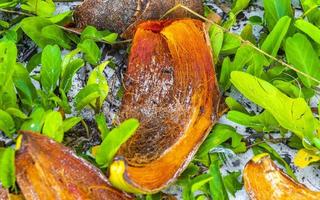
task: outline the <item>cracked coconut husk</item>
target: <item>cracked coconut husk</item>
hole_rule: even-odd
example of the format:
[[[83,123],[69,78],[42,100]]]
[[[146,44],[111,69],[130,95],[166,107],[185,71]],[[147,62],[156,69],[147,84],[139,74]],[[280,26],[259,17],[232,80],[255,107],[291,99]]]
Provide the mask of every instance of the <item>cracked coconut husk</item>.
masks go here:
[[[215,75],[211,52],[210,44],[206,34],[204,23],[198,20],[188,19],[178,20],[148,21],[139,25],[134,38],[130,54],[128,67],[125,77],[125,92],[120,113],[120,119],[135,118],[140,121],[140,126],[137,131],[120,149],[114,163],[110,166],[110,179],[113,184],[123,190],[136,193],[152,193],[160,190],[176,179],[191,160],[198,148],[222,113],[220,105],[221,98]]]
[[[52,140],[45,136],[36,133],[21,131],[22,137],[21,146],[17,152],[15,161],[17,182],[26,200],[47,199],[47,200],[56,199],[105,199],[124,200],[133,199],[131,196],[115,189],[112,187],[107,179],[99,169],[83,159],[75,155],[75,153],[68,148]]]

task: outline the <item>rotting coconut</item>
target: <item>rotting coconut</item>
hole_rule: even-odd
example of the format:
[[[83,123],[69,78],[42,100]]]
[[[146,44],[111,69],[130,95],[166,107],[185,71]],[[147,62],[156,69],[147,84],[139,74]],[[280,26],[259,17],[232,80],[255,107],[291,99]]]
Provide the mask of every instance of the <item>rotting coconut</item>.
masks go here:
[[[130,54],[128,67],[125,78],[125,92],[120,113],[121,120],[129,118],[137,118],[140,122],[140,126],[136,133],[121,147],[115,160],[110,167],[110,175],[109,180],[118,188],[128,192],[139,193],[153,193],[159,191],[175,180],[186,167],[214,124],[221,114],[220,99],[220,94],[215,74],[209,41],[206,34],[204,23],[198,20],[188,19],[178,20],[148,21],[139,25],[134,37]]]
[[[243,175],[245,188],[249,196],[253,200],[320,200],[320,192],[312,191],[303,185],[297,182],[291,178],[275,165],[268,154],[260,154],[247,163],[245,167]]]
[[[40,134],[29,132],[22,132],[22,139],[21,146],[16,155],[16,159],[15,161],[17,182],[26,200],[36,200],[44,199],[49,200],[60,199],[77,200],[75,199],[124,200],[133,199],[128,195],[115,189],[111,186],[106,178],[99,170],[86,161],[78,157],[68,148]]]
[[[118,1],[110,0],[85,0],[81,5],[77,7],[74,13],[74,18],[78,28],[83,28],[88,25],[92,25],[99,29],[106,29],[120,33],[124,33],[121,35],[125,38],[132,38],[134,30],[137,25],[145,20],[158,19],[164,15],[169,10],[179,3],[202,15],[203,13],[203,7],[202,0],[116,0]],[[166,17],[171,18],[194,17],[193,15],[182,9],[177,9]]]

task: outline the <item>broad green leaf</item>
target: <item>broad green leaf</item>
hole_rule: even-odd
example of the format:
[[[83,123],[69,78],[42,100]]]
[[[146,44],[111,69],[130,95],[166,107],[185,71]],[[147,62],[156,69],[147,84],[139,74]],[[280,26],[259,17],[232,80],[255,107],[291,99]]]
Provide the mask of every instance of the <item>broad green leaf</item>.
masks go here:
[[[13,66],[15,65],[17,56],[17,50],[16,46],[13,42],[9,41],[1,41],[0,44],[0,89],[0,93],[1,93],[3,89],[7,86],[7,82],[11,80],[12,75],[14,71]]]
[[[295,26],[299,29],[305,33],[316,42],[319,44],[320,44],[320,29],[316,26],[302,19],[300,19],[295,22]]]
[[[70,10],[62,13],[60,13],[54,16],[49,18],[50,21],[55,24],[65,20],[66,18],[70,18],[72,17],[72,13],[74,13]]]
[[[8,8],[15,7],[19,2],[19,0],[1,0],[0,3],[0,8]]]
[[[14,66],[14,71],[13,78],[14,84],[19,96],[22,103],[29,106],[31,108],[33,104],[37,97],[36,89],[31,80],[29,74],[28,70],[23,66],[21,64],[17,64],[15,65]]]
[[[248,112],[245,107],[244,107],[238,102],[233,98],[229,96],[229,98],[228,96],[225,100],[225,104],[226,103],[230,110],[234,110],[239,111],[243,113],[248,113]]]
[[[3,187],[6,188],[14,187],[15,185],[15,163],[14,165],[15,157],[15,150],[9,147],[4,149],[2,148],[0,148],[0,181]]]
[[[273,116],[279,123],[282,127],[291,131],[298,135],[301,138],[307,137],[311,142],[315,136],[314,132],[319,125],[319,123],[314,117],[308,105],[303,98],[298,98],[294,99],[287,96],[281,92],[275,87],[269,83],[263,80],[244,72],[235,71],[231,73],[231,81],[236,88],[247,98],[263,108],[273,115]]]
[[[9,113],[5,111],[0,109],[0,131],[3,131],[7,136],[12,137],[15,131],[15,123],[13,119]]]
[[[52,45],[56,43],[52,40],[43,36],[41,32],[43,28],[49,25],[52,25],[51,21],[48,20],[48,19],[41,17],[26,17],[28,18],[24,18],[21,22],[21,27],[22,29],[28,37],[30,37],[40,48],[44,48],[47,45]]]
[[[90,104],[90,103],[98,98],[99,98],[101,93],[100,88],[98,84],[91,84],[89,85],[88,85],[82,89],[80,91],[75,97],[75,105],[77,110],[81,110],[82,109],[86,106]],[[96,105],[90,105],[94,107]]]
[[[249,115],[238,111],[229,111],[227,115],[227,118],[232,121],[245,126],[248,127],[255,129],[257,131],[263,131],[268,132],[272,131],[279,130],[279,124],[276,120],[269,112],[265,111],[258,115],[252,116]]]
[[[267,37],[263,43],[261,49],[271,55],[275,57],[277,54],[282,42],[285,37],[287,33],[291,22],[291,18],[287,16],[285,16],[278,20],[270,34]]]
[[[42,65],[40,73],[41,80],[41,84],[44,89],[47,93],[54,91],[57,86],[57,83],[59,79],[62,68],[61,65],[62,61],[61,56],[61,52],[58,46],[50,46],[50,45],[45,47],[42,53],[41,60]]]
[[[16,108],[10,108],[6,109],[6,112],[12,116],[22,119],[27,119],[28,117],[27,115],[20,110]]]
[[[73,127],[79,123],[82,119],[81,117],[70,117],[72,118],[65,119],[62,124],[63,132],[66,132],[73,128]]]
[[[285,50],[287,59],[289,63],[293,65],[296,69],[301,71],[314,78],[320,81],[320,62],[319,58],[310,42],[307,38],[307,37],[300,33],[296,33],[293,37],[288,38],[286,42],[286,46]],[[305,76],[299,73],[298,74],[298,75],[301,80],[306,87],[310,87],[318,85],[316,84],[318,83]]]
[[[57,141],[57,142],[61,142],[63,141],[64,133],[63,120],[61,115],[62,114],[56,111],[50,111],[46,114],[42,132],[43,134]]]
[[[0,89],[0,108],[5,109],[11,107],[17,107],[17,98],[15,89],[14,84],[11,77],[10,77],[7,82],[5,88],[4,86],[2,92]]]
[[[95,115],[95,119],[97,126],[97,127],[100,132],[100,133],[102,140],[106,138],[106,137],[110,131],[107,125],[106,121],[107,121],[105,117],[104,113],[100,113],[100,114]]]
[[[242,136],[238,134],[234,128],[230,126],[222,124],[217,124],[213,129],[202,145],[200,147],[195,157],[200,159],[200,160],[209,153],[210,153],[211,150],[227,141],[227,140],[231,139],[232,141],[232,147],[235,148],[240,145],[241,145],[241,142]]]
[[[99,99],[95,100],[96,101],[91,102],[92,104],[98,106],[99,108],[103,105],[104,101],[108,94],[109,88],[108,83],[105,76],[103,72],[106,67],[110,62],[111,61],[108,61],[104,62],[95,68],[91,73],[88,79],[87,85],[94,84],[98,84],[100,91]]]
[[[243,188],[243,183],[239,182],[239,180],[238,180],[241,174],[241,172],[239,171],[236,172],[232,172],[227,175],[223,177],[223,180],[225,187],[230,194],[232,194],[233,197],[235,197],[235,193]]]
[[[283,16],[293,17],[293,11],[291,5],[291,0],[263,0],[264,4],[264,14],[265,18],[269,31],[271,31],[276,24],[280,18],[285,17]]]
[[[69,49],[71,48],[70,43],[70,39],[65,35],[64,31],[55,25],[48,25],[41,29],[41,32],[42,36],[52,40],[56,44],[64,48]]]
[[[221,50],[224,38],[224,33],[222,29],[215,25],[212,25],[210,28],[209,33],[211,45],[214,59],[214,62],[217,63],[219,59],[220,50]]]
[[[208,172],[213,178],[214,179],[210,180],[209,185],[211,196],[213,199],[222,200],[227,200],[229,199],[228,194],[225,187],[222,176],[220,170],[220,166],[218,158],[217,158],[213,160],[209,168],[209,172]]]
[[[67,65],[61,79],[60,88],[67,92],[71,89],[72,83],[73,78],[74,76],[80,68],[81,69],[84,65],[84,61],[81,59],[77,59],[73,60],[69,63]]]
[[[214,178],[211,174],[203,174],[201,175],[200,175],[191,180],[191,193],[195,193],[196,191],[200,190],[201,186],[202,187]]]
[[[95,42],[91,39],[85,39],[85,40],[78,44],[78,48],[82,49],[81,50],[85,55],[84,57],[86,61],[93,65],[99,64],[98,63],[101,57],[101,53],[99,48]]]
[[[250,2],[250,0],[237,0],[233,2],[233,6],[231,12],[235,14],[236,15],[240,12],[244,10],[246,8],[247,8]]]
[[[41,52],[39,53],[37,53],[32,56],[29,60],[26,67],[29,73],[33,71],[37,66],[41,64],[41,54],[42,56]]]
[[[20,129],[21,130],[28,131],[41,132],[44,123],[45,117],[45,110],[41,107],[36,107],[32,113],[31,112],[30,119],[25,121],[22,125]]]
[[[278,88],[278,89],[286,94],[290,97],[292,98],[296,98],[300,97],[304,98],[304,95],[301,89],[291,83],[286,81],[276,80],[274,82],[273,80],[273,85]]]
[[[320,1],[318,0],[300,0],[302,7],[309,21],[310,22],[314,24],[319,27],[320,27],[320,9],[319,11]]]
[[[96,160],[97,164],[101,166],[106,167],[112,162],[113,158],[118,150],[122,144],[126,142],[136,131],[139,126],[139,124],[138,120],[134,119],[128,119],[120,124],[119,126],[111,130],[103,141],[99,148],[98,148],[96,156]]]
[[[225,33],[224,36],[223,44],[221,49],[221,53],[224,54],[232,54],[236,52],[237,48],[239,48],[241,44],[241,42],[239,38],[232,33]]]
[[[55,5],[53,1],[51,0],[26,0],[28,1],[24,1],[21,6],[21,9],[31,12],[39,16],[45,17],[49,17],[52,16],[55,10]]]
[[[81,40],[90,39],[97,41],[102,40],[108,43],[112,44],[117,40],[118,34],[114,33],[111,32],[107,30],[103,31],[98,31],[95,27],[91,26],[87,26],[83,31],[81,34]]]

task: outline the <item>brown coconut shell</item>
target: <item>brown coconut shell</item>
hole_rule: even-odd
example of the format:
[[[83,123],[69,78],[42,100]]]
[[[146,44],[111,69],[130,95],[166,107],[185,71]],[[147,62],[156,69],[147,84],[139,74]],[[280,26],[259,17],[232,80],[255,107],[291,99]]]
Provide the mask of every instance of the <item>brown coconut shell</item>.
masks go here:
[[[132,38],[136,26],[140,23],[146,20],[158,19],[164,15],[169,10],[179,3],[202,15],[203,13],[203,7],[202,0],[115,0],[85,0],[81,5],[77,7],[74,13],[74,19],[78,28],[83,28],[88,25],[92,25],[100,29],[107,29],[119,33],[124,33],[121,35],[125,38]],[[180,8],[170,14],[166,18],[196,17],[185,10]]]
[[[290,177],[286,174],[279,168],[275,164],[271,159],[269,155],[261,155],[249,161],[245,167],[243,175],[245,188],[251,200],[320,200],[320,192],[316,192],[309,189],[305,186],[297,182]]]
[[[17,152],[15,161],[17,182],[26,200],[54,200],[58,199],[73,200],[84,199],[107,200],[123,200],[134,199],[129,196],[115,189],[111,186],[105,176],[96,168],[86,161],[78,157],[68,148],[40,134],[29,132],[22,132],[22,141],[20,150]]]
[[[217,82],[209,43],[203,22],[191,19],[183,19],[179,20],[149,21],[139,25],[134,37],[130,54],[128,67],[125,78],[125,89],[120,116],[121,120],[134,117],[140,121],[140,126],[136,133],[122,146],[118,153],[117,158],[125,162],[126,166],[125,172],[122,176],[130,186],[139,190],[128,190],[143,193],[152,193],[160,190],[176,179],[188,164],[214,124],[221,114],[219,107],[220,103],[220,94]],[[110,176],[115,178],[117,167],[111,166]],[[120,188],[126,190],[126,188],[118,185]]]

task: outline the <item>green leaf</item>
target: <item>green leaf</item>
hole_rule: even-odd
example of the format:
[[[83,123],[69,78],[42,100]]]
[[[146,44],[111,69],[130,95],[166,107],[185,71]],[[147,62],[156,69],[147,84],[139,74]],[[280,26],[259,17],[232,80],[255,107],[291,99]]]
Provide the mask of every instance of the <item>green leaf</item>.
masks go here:
[[[235,14],[236,15],[240,12],[244,10],[246,8],[247,8],[250,2],[250,0],[236,0],[235,2],[234,0],[233,6],[231,12]]]
[[[229,198],[224,184],[222,176],[220,172],[220,167],[218,158],[217,158],[213,160],[209,168],[209,172],[208,172],[213,178],[214,179],[210,180],[209,185],[211,196],[213,199],[218,200],[228,200]]]
[[[291,0],[263,0],[264,4],[264,14],[265,18],[269,31],[271,31],[276,24],[280,19],[281,18],[285,16],[293,17],[293,11],[291,5]]]
[[[237,172],[232,172],[228,174],[229,175],[223,177],[223,180],[225,187],[229,193],[233,195],[233,197],[235,197],[235,193],[243,188],[243,183],[239,182],[239,180],[238,180],[241,174],[241,172],[239,171]]]
[[[29,60],[27,64],[27,67],[26,67],[29,73],[33,71],[37,66],[41,64],[41,54],[42,56],[41,52],[39,53],[37,53],[32,56]]]
[[[21,10],[22,9],[43,17],[48,17],[52,16],[55,10],[55,5],[53,1],[51,0],[27,0],[26,2],[25,0],[21,6]]]
[[[109,133],[110,131],[107,125],[106,120],[104,113],[100,113],[100,114],[95,115],[95,120],[97,124],[98,129],[100,132],[100,133],[102,140],[106,138],[106,137]]]
[[[139,126],[139,124],[138,120],[134,119],[128,119],[120,124],[119,126],[113,129],[112,130],[106,137],[103,141],[99,148],[98,148],[96,156],[96,160],[97,164],[101,166],[106,167],[112,162],[113,158],[120,147],[120,146],[124,143],[135,133]]]
[[[46,114],[42,133],[45,135],[53,139],[58,142],[62,142],[63,141],[64,133],[63,120],[61,115],[62,114],[56,111],[50,111]]]
[[[78,48],[82,49],[81,50],[85,55],[84,57],[86,61],[93,65],[99,64],[98,63],[101,58],[101,53],[99,48],[95,42],[91,39],[85,39],[85,40],[78,44]]]
[[[67,65],[61,79],[60,88],[67,92],[71,89],[72,84],[72,80],[74,76],[77,72],[78,70],[84,66],[84,61],[81,59],[77,59],[73,60],[69,63]]]
[[[48,25],[41,29],[41,32],[42,36],[47,37],[45,38],[51,39],[54,43],[59,45],[60,46],[64,48],[69,49],[71,48],[70,43],[70,39],[65,35],[64,31],[55,25]]]
[[[72,13],[74,13],[70,10],[62,13],[60,13],[54,16],[49,18],[50,21],[55,24],[65,20],[66,18],[70,18],[72,17]]]
[[[281,92],[275,87],[269,83],[263,80],[246,73],[237,71],[231,72],[231,81],[236,88],[247,98],[263,108],[273,115],[273,116],[279,123],[283,128],[290,130],[296,134],[301,138],[307,137],[311,141],[315,137],[313,132],[315,131],[319,124],[319,123],[314,117],[308,105],[303,98],[298,98],[294,99],[287,96]]]
[[[263,43],[261,49],[271,55],[275,57],[277,54],[282,42],[285,37],[287,33],[291,22],[291,18],[287,16],[283,16],[275,25],[275,26],[271,32],[267,37]]]
[[[8,8],[15,7],[19,2],[19,0],[3,0],[1,1],[0,2],[0,8]]]
[[[64,120],[62,125],[63,131],[63,132],[67,132],[68,131],[80,122],[83,119],[80,117],[72,117]]]
[[[233,98],[231,97],[227,97],[225,100],[225,102],[230,110],[234,110],[239,111],[243,113],[248,113],[248,112],[245,107],[244,107]]]
[[[97,41],[102,40],[110,44],[112,44],[117,40],[118,34],[114,33],[111,32],[107,30],[103,31],[98,31],[95,27],[91,26],[87,26],[83,31],[81,34],[81,40],[90,39]]]
[[[200,159],[200,160],[205,156],[213,149],[218,146],[230,139],[232,140],[232,147],[235,148],[242,144],[241,143],[242,136],[238,134],[234,128],[230,126],[222,124],[216,124],[213,129],[202,145],[200,147],[195,157]]]
[[[310,42],[307,38],[307,37],[300,33],[296,33],[293,37],[288,38],[286,42],[286,46],[285,50],[288,61],[291,64],[297,69],[303,72],[320,81],[320,62],[319,58]],[[298,75],[300,79],[306,87],[309,87],[316,86],[318,83],[299,73],[298,74]]]
[[[44,123],[45,117],[45,110],[41,107],[36,107],[32,113],[31,112],[30,119],[24,122],[21,127],[20,130],[28,131],[41,132]]]
[[[295,22],[295,26],[299,29],[305,33],[310,37],[316,42],[319,44],[320,44],[320,29],[316,26],[304,20],[300,19]]]
[[[4,132],[7,136],[12,137],[14,132],[15,132],[15,124],[13,119],[9,113],[5,111],[0,109],[0,130]]]
[[[10,108],[6,109],[6,112],[12,116],[22,119],[27,119],[28,117],[27,115],[20,110],[16,108]]]
[[[245,126],[248,127],[255,129],[257,131],[261,131],[268,132],[272,131],[279,130],[279,124],[276,120],[269,112],[265,111],[258,115],[252,116],[249,115],[238,111],[229,111],[227,115],[227,118],[232,121]]]
[[[88,79],[87,85],[94,84],[98,84],[100,89],[100,92],[99,99],[92,102],[91,103],[96,106],[99,106],[99,108],[103,105],[104,101],[106,98],[108,94],[109,88],[108,83],[104,74],[105,73],[103,73],[106,67],[110,62],[111,61],[108,61],[104,62],[95,68],[91,73]],[[97,102],[98,101],[100,102]]]
[[[319,27],[320,25],[320,10],[318,9],[320,5],[320,2],[316,0],[300,0],[302,7],[309,21]]]
[[[41,32],[43,28],[49,25],[52,25],[51,21],[48,20],[48,19],[41,17],[26,17],[28,18],[24,18],[21,22],[21,27],[22,29],[28,37],[30,37],[40,48],[44,48],[47,45],[52,45],[56,43],[52,40],[43,36]]]
[[[224,36],[223,44],[221,49],[221,53],[224,54],[231,54],[235,53],[237,48],[239,48],[241,44],[241,40],[235,35],[231,33],[225,33]]]
[[[14,187],[15,185],[15,163],[14,165],[15,157],[15,150],[9,147],[7,148],[0,148],[0,182],[1,182],[3,187],[6,188]]]
[[[42,67],[40,72],[41,84],[44,89],[47,93],[54,91],[57,86],[57,83],[59,79],[62,68],[61,65],[62,61],[61,56],[61,52],[58,46],[57,45],[53,46],[48,45],[43,50],[41,59]]]
[[[296,98],[300,97],[304,98],[304,95],[302,90],[296,86],[291,83],[286,81],[276,80],[274,82],[273,80],[273,85],[278,88],[278,89],[286,94],[290,97],[292,98]]]
[[[4,41],[0,42],[0,88],[0,94],[4,88],[6,88],[8,82],[11,81],[11,78],[14,71],[13,66],[15,65],[17,56],[17,49],[15,44],[11,41]]]
[[[213,55],[215,64],[216,63],[217,63],[219,59],[220,50],[221,50],[223,43],[224,38],[224,34],[223,30],[219,27],[215,25],[213,25],[210,27],[209,34],[210,39]]]
[[[231,61],[229,57],[225,57],[227,58],[224,58],[221,69],[219,80],[219,85],[225,90],[227,90],[230,86],[231,85],[230,78],[230,74],[232,70],[233,66]]]
[[[191,180],[191,193],[195,193],[196,191],[200,190],[201,186],[202,187],[214,178],[211,174],[203,174],[201,175],[200,175]]]
[[[14,66],[14,71],[13,78],[14,84],[19,96],[22,103],[30,107],[31,108],[33,104],[37,97],[36,89],[31,80],[29,74],[28,70],[23,66],[21,64],[17,64],[15,65]]]
[[[93,101],[100,97],[100,88],[98,84],[91,84],[89,85],[88,85],[82,89],[80,91],[75,97],[75,105],[77,110],[81,110],[82,109],[86,106],[88,105]],[[94,106],[93,104],[92,106]]]

